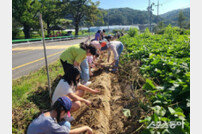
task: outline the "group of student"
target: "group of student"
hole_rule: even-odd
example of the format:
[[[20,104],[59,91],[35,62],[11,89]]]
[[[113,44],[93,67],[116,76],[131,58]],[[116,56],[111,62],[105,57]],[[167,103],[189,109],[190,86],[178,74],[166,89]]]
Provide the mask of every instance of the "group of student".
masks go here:
[[[32,121],[28,128],[27,133],[30,134],[40,134],[44,133],[49,134],[72,134],[86,132],[89,134],[92,134],[92,130],[89,126],[85,126],[73,129],[72,130],[70,122],[75,119],[69,114],[76,111],[81,107],[82,102],[89,106],[91,105],[91,101],[83,98],[85,92],[90,92],[88,93],[97,94],[101,92],[97,89],[92,89],[88,87],[91,83],[89,80],[92,75],[91,68],[97,66],[101,66],[97,62],[97,60],[102,53],[107,50],[108,52],[108,63],[110,58],[111,52],[112,51],[114,55],[114,59],[110,65],[112,65],[112,71],[115,72],[117,71],[119,62],[119,58],[123,49],[123,44],[119,41],[115,41],[111,35],[105,36],[105,31],[97,30],[99,31],[95,34],[95,38],[88,43],[87,43],[90,39],[77,45],[72,46],[66,49],[60,56],[60,61],[63,67],[64,74],[60,80],[53,93],[51,101],[51,110],[43,113],[37,118]]]

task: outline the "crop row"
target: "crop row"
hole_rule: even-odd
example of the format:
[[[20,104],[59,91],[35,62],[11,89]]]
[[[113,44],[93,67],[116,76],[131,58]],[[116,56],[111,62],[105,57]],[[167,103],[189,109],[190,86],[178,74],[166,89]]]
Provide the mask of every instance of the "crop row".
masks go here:
[[[122,64],[126,64],[131,61],[138,60],[141,62],[140,71],[141,75],[146,79],[146,82],[142,88],[146,90],[147,98],[150,102],[150,104],[148,104],[148,108],[152,111],[151,115],[146,117],[142,120],[139,121],[145,124],[145,129],[143,133],[183,133],[189,133],[190,129],[190,108],[189,104],[190,100],[190,40],[189,35],[181,35],[174,27],[168,26],[163,34],[159,35],[159,34],[152,35],[148,30],[141,34],[135,34],[132,38],[129,34],[120,38],[126,49],[121,62]]]

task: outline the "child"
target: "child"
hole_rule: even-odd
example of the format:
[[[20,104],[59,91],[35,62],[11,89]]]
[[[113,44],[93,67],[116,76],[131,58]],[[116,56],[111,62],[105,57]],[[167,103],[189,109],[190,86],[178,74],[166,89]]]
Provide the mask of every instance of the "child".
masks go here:
[[[108,50],[108,63],[111,55],[111,51],[113,51],[114,55],[114,60],[111,64],[113,67],[112,71],[115,72],[117,71],[119,62],[119,58],[123,50],[123,46],[124,47],[122,43],[123,42],[117,41],[110,41],[113,39],[112,36],[107,36],[106,38],[108,41],[109,42],[106,47],[103,47],[103,50]]]
[[[95,35],[95,40],[100,41],[101,39],[101,30],[98,30],[96,34]]]
[[[53,94],[52,99],[52,106],[58,98],[65,95],[66,96],[72,100],[72,105],[71,112],[73,112],[79,109],[81,105],[81,102],[83,102],[87,105],[89,106],[91,103],[91,102],[81,97],[83,96],[85,91],[87,91],[93,93],[99,93],[99,91],[98,90],[94,90],[78,83],[79,81],[80,75],[80,71],[76,68],[72,68],[72,69],[69,73],[65,74],[61,80],[59,82]]]
[[[97,54],[93,57],[91,56],[87,56],[87,58],[89,66],[89,75],[92,76],[93,74],[91,70],[91,68],[95,67],[95,65],[100,65],[95,62],[95,61],[99,56],[99,54]]]
[[[79,68],[81,63],[86,57],[87,56],[95,55],[96,53],[96,48],[92,46],[88,46],[87,44],[82,43],[79,45],[75,45],[68,48],[60,55],[60,60],[62,64],[65,74],[72,71],[70,70],[75,67]]]
[[[92,134],[92,130],[90,127],[86,126],[81,127],[71,130],[71,124],[67,121],[62,121],[64,117],[68,116],[66,115],[70,116],[70,111],[72,106],[72,102],[71,101],[68,97],[64,96],[60,97],[59,97],[52,107],[50,111],[43,113],[37,118],[32,121],[28,128],[27,133],[28,134],[67,134],[82,133],[87,131],[89,133],[87,134]]]

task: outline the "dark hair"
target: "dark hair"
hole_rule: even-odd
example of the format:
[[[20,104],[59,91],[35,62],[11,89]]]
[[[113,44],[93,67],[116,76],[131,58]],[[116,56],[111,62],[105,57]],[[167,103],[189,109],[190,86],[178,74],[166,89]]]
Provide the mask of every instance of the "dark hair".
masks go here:
[[[102,30],[98,30],[97,33],[100,33],[101,31]]]
[[[104,28],[103,31],[104,32],[105,32]]]
[[[105,39],[107,39],[108,41],[113,37],[109,36],[106,36]]]
[[[99,56],[99,54],[97,52],[95,56],[98,58]]]
[[[78,81],[77,78],[79,74],[80,76],[80,71],[77,69],[79,68],[73,67],[72,68],[69,72],[64,74],[62,78],[70,84],[68,85],[72,85],[77,86]]]
[[[62,106],[61,102],[57,101],[56,101],[52,107],[51,110],[55,110],[57,112],[57,116],[56,119],[58,123],[62,120],[60,120],[60,115],[62,111],[63,111],[67,112],[63,106]]]
[[[90,50],[90,52],[92,55],[96,55],[97,51],[97,49],[93,46],[92,45],[88,45],[82,42],[81,44],[80,42],[80,48],[84,49],[85,50]]]

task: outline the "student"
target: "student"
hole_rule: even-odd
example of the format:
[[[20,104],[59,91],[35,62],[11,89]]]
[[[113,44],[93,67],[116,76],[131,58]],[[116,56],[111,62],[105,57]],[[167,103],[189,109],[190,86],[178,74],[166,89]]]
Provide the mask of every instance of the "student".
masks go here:
[[[92,46],[88,46],[87,44],[82,43],[79,45],[75,45],[68,48],[60,55],[60,60],[62,64],[65,74],[71,71],[71,69],[75,67],[80,68],[80,65],[81,63],[86,57],[87,56],[95,55],[96,53],[96,48]]]
[[[94,60],[93,61],[96,65],[95,61],[96,57],[97,57],[99,56],[102,45],[103,44],[98,43],[100,42],[96,40],[92,41],[91,41],[89,46],[92,46],[96,48],[97,52],[95,53],[98,53],[93,56],[87,56],[87,58],[82,61],[84,62],[82,62],[80,67],[81,69],[81,76],[82,80],[81,83],[86,86],[89,86],[91,83],[91,81],[89,81],[91,75],[93,75],[91,71],[90,72],[90,68],[89,65],[90,67],[89,62],[90,61]],[[90,40],[90,38],[88,38],[85,42],[85,43],[89,42],[87,41]],[[95,56],[96,55],[98,56]]]
[[[100,35],[101,35],[101,40],[103,40],[105,36],[105,30],[103,29]]]
[[[93,57],[91,56],[87,56],[87,58],[89,66],[89,75],[92,76],[93,76],[93,74],[91,70],[91,68],[95,67],[95,65],[100,65],[94,61],[99,57],[99,54],[97,54]]]
[[[101,33],[100,35],[101,31],[102,30],[98,30],[96,34],[95,35],[95,40],[100,41],[101,39]]]
[[[63,118],[67,116],[67,115],[70,116],[70,111],[72,106],[72,102],[71,101],[68,97],[64,96],[61,97],[57,99],[57,100],[52,107],[51,110],[41,114],[38,118],[34,119],[29,126],[27,132],[27,134],[69,134],[82,133],[87,131],[89,133],[87,134],[92,134],[92,130],[90,127],[86,126],[81,127],[74,129],[71,130],[71,124],[67,121],[63,121]]]
[[[104,50],[108,50],[108,63],[111,55],[111,51],[113,51],[114,57],[114,61],[110,64],[113,65],[113,67],[112,71],[115,72],[117,71],[119,62],[119,58],[123,50],[123,46],[124,47],[122,43],[123,42],[117,41],[110,41],[113,39],[112,36],[107,36],[106,38],[108,41],[108,45],[102,49]]]
[[[76,68],[72,68],[71,72],[68,73],[64,75],[57,85],[52,97],[52,106],[58,98],[65,95],[66,96],[72,100],[72,105],[71,112],[73,112],[79,109],[81,105],[81,102],[84,102],[87,106],[91,105],[91,103],[90,101],[83,98],[82,98],[86,90],[87,91],[91,93],[99,93],[99,91],[98,90],[94,90],[85,86],[80,84],[79,81],[80,75],[80,71]]]

